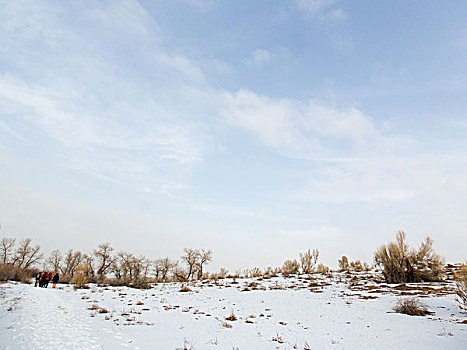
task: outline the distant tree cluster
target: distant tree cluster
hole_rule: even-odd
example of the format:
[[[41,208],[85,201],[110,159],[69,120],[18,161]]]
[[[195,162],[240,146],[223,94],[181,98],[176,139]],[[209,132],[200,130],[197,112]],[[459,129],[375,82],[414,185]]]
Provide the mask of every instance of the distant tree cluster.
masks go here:
[[[201,279],[207,275],[204,271],[206,265],[212,261],[212,250],[185,248],[180,260],[173,260],[169,258],[150,259],[141,255],[137,256],[130,252],[122,251],[115,253],[113,248],[109,242],[100,244],[89,254],[76,250],[70,249],[64,254],[59,250],[53,250],[45,260],[40,245],[33,245],[30,238],[22,239],[17,246],[15,238],[2,238],[0,242],[0,280],[19,280],[26,281],[40,269],[61,273],[61,281],[76,283],[83,286],[88,282],[107,283],[144,288],[150,282],[187,281],[195,279]]]

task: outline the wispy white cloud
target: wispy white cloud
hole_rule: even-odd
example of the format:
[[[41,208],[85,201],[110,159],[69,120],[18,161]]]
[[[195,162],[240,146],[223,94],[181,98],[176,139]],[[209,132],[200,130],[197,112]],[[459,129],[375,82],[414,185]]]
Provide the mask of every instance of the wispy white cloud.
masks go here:
[[[273,55],[270,51],[263,49],[257,49],[252,52],[251,56],[251,60],[253,63],[261,65],[268,62],[272,60],[273,56]]]
[[[340,109],[313,101],[306,103],[290,99],[273,99],[244,90],[226,96],[226,108],[224,112],[227,121],[232,125],[242,128],[255,137],[264,145],[271,148],[283,156],[308,160],[315,164],[312,171],[301,171],[306,183],[292,196],[293,200],[312,202],[341,203],[354,201],[407,200],[418,196],[441,185],[447,174],[445,170],[452,166],[452,161],[441,154],[434,157],[430,155],[422,156],[419,152],[421,145],[415,140],[392,133],[383,123],[378,123],[356,107]]]
[[[233,94],[226,94],[226,107],[223,113],[230,124],[242,127],[258,137],[260,141],[284,154],[307,159],[319,159],[325,157],[344,156],[348,154],[345,150],[343,155],[335,154],[336,149],[342,149],[342,143],[349,143],[345,149],[366,146],[380,136],[380,131],[371,118],[356,108],[351,108],[340,110],[312,101],[308,103],[290,99],[273,99],[243,90]]]
[[[299,9],[301,9],[309,13],[314,14],[315,14],[325,9],[326,9],[332,5],[337,1],[335,0],[295,0],[295,2]]]
[[[343,21],[349,18],[347,14],[343,9],[339,8],[338,9],[334,9],[320,16],[320,20],[324,22],[330,22]]]
[[[298,9],[302,11],[307,15],[313,18],[317,18],[320,22],[332,22],[343,21],[349,18],[347,14],[342,8],[336,8],[335,6],[338,0],[295,0],[295,5]]]
[[[31,142],[41,144],[44,139],[57,144],[55,156],[61,158],[64,165],[93,177],[141,188],[151,188],[157,192],[181,191],[184,187],[183,177],[190,165],[201,161],[205,147],[201,133],[207,133],[192,116],[194,107],[200,115],[204,109],[204,100],[200,100],[191,92],[205,84],[203,71],[187,57],[163,48],[157,26],[145,10],[136,2],[118,1],[107,6],[97,3],[77,12],[73,22],[66,22],[67,15],[76,9],[58,3],[40,4],[33,2],[20,8],[8,4],[0,16],[0,38],[5,64],[15,68],[0,76],[0,102],[6,125],[3,130],[15,135],[17,140],[32,136]],[[24,136],[25,127],[37,131]],[[15,126],[12,120],[21,120],[21,128]],[[42,153],[44,157],[53,157],[53,152]],[[175,103],[183,99],[184,103]],[[34,16],[27,16],[30,11]]]

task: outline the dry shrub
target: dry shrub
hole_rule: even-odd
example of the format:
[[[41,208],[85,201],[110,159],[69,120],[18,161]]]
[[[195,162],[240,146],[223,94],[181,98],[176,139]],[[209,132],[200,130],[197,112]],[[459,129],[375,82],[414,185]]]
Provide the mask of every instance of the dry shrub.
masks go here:
[[[277,275],[274,268],[270,266],[269,266],[264,270],[263,275],[263,277],[266,278],[277,277]]]
[[[251,277],[256,277],[254,278],[262,277],[263,274],[261,269],[259,267],[255,267],[251,269],[249,275]]]
[[[388,245],[383,245],[374,253],[374,259],[377,265],[382,267],[384,276],[387,283],[400,283],[430,281],[438,281],[442,279],[443,272],[442,267],[444,263],[442,258],[438,254],[433,251],[432,246],[433,241],[429,237],[424,240],[418,250],[409,248],[405,240],[407,235],[402,231],[396,233],[396,241],[388,243]]]
[[[0,281],[16,281],[26,283],[30,283],[35,271],[27,269],[17,266],[9,264],[0,263]]]
[[[180,292],[188,292],[192,291],[190,288],[184,285],[182,285],[179,291]]]
[[[79,273],[77,274],[76,274],[72,277],[71,282],[74,286],[73,288],[76,290],[77,289],[86,289],[89,287],[85,284],[87,283],[87,279],[85,275],[80,273]]]
[[[225,320],[230,321],[236,321],[237,319],[237,318],[232,310],[231,313],[229,316],[225,317]]]
[[[399,298],[394,309],[395,312],[409,315],[414,316],[424,316],[428,314],[432,314],[424,303],[420,302],[417,298],[414,297],[410,298]]]
[[[364,270],[364,267],[361,261],[359,260],[354,261],[350,262],[350,267],[353,271],[360,272]]]
[[[338,260],[338,264],[340,272],[341,271],[349,271],[350,269],[350,267],[348,259],[346,256],[342,256],[340,260]]]
[[[228,274],[229,273],[227,269],[223,268],[220,268],[220,270],[218,274],[218,278],[221,279],[225,279]]]
[[[467,262],[466,264],[461,266],[461,268],[459,272],[455,273],[456,285],[456,289],[457,299],[460,308],[465,309],[467,310]]]
[[[300,264],[296,261],[298,260],[286,260],[283,265],[281,269],[282,274],[287,277],[288,276],[291,274],[296,274],[298,273],[300,268]]]
[[[302,273],[307,274],[311,274],[313,271],[314,267],[317,262],[319,255],[319,250],[315,249],[311,250],[309,249],[303,253],[299,253],[300,261],[301,263]]]
[[[330,267],[325,265],[321,263],[317,265],[316,271],[319,273],[326,274],[330,272]]]

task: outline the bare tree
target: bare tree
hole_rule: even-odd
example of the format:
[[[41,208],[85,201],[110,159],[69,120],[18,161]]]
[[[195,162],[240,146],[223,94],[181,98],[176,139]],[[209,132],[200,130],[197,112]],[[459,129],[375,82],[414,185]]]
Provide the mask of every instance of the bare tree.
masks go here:
[[[13,250],[16,240],[15,238],[2,238],[0,242],[0,252],[2,261],[4,264],[8,264],[13,254]]]
[[[63,259],[61,252],[57,249],[55,250],[53,250],[48,258],[47,257],[46,264],[49,266],[56,272],[60,271],[60,266],[62,262],[62,257]]]
[[[145,281],[146,281],[149,274],[150,269],[152,266],[153,262],[145,257],[141,257],[137,259],[141,259],[142,260],[136,261],[140,264],[141,268],[141,272],[140,273]]]
[[[13,264],[26,269],[32,266],[40,260],[44,256],[40,252],[40,246],[38,245],[32,246],[31,242],[33,241],[29,238],[26,238],[21,241],[18,247],[15,252],[13,260]]]
[[[107,271],[113,263],[114,259],[111,254],[113,250],[113,249],[110,244],[111,243],[106,242],[106,243],[99,244],[99,246],[95,249],[93,253],[96,258],[98,262],[97,273],[97,275],[101,278],[105,275]]]
[[[109,268],[110,273],[112,273],[115,277],[117,280],[121,280],[123,276],[123,274],[119,259],[118,258],[114,258],[116,259],[113,259],[111,264]]]
[[[81,259],[83,267],[83,272],[89,280],[90,277],[94,277],[95,273],[93,263],[94,265],[94,259],[92,255],[88,254],[83,254]]]
[[[82,258],[82,253],[79,251],[73,252],[73,250],[69,249],[66,254],[64,260],[64,264],[60,269],[62,273],[62,274],[67,275],[73,276],[76,268],[81,262]]]
[[[180,258],[186,263],[188,269],[186,278],[189,280],[193,277],[195,273],[197,268],[199,267],[198,264],[200,253],[197,249],[185,248],[184,250],[185,254]]]
[[[157,280],[166,281],[167,281],[169,273],[170,272],[175,268],[177,267],[178,263],[177,261],[173,261],[167,257],[166,258],[158,259],[155,260],[153,266],[154,266],[154,270],[155,276]]]
[[[120,267],[118,272],[121,279],[123,279],[125,283],[129,283],[133,285],[138,284],[141,282],[145,282],[144,275],[148,273],[150,266],[147,259],[143,256],[134,257],[134,254],[122,251],[118,253],[117,257],[118,257]]]
[[[120,263],[121,277],[124,279],[133,280],[135,272],[133,266],[133,262],[135,258],[135,256],[131,253],[122,251],[118,253],[119,265]]]
[[[202,279],[203,275],[203,265],[208,264],[211,260],[212,262],[212,252],[211,250],[205,251],[204,249],[199,252],[198,255],[198,279]]]

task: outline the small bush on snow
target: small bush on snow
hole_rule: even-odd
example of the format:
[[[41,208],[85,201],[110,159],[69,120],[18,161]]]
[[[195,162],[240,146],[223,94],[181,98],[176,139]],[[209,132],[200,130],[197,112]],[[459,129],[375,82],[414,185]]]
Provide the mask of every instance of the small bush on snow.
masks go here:
[[[229,316],[225,317],[225,320],[232,321],[236,321],[237,319],[237,318],[232,310],[231,313]]]
[[[414,316],[424,316],[432,313],[428,309],[426,305],[418,300],[418,299],[414,297],[412,298],[402,298],[398,300],[394,308],[395,312],[409,315]]]
[[[282,273],[284,276],[288,276],[291,274],[296,274],[298,273],[300,268],[300,264],[296,261],[298,260],[286,260],[283,265],[281,271],[282,269]]]
[[[338,264],[340,272],[341,271],[349,271],[350,269],[350,268],[349,262],[347,256],[342,256],[340,260],[338,260]]]
[[[329,266],[323,265],[325,264],[319,263],[316,269],[316,271],[319,273],[325,274],[329,273],[330,269]]]
[[[307,274],[311,274],[313,271],[314,267],[318,260],[319,256],[319,249],[315,249],[311,250],[309,249],[303,253],[299,253],[300,261],[301,263],[302,273]]]
[[[76,274],[75,274],[71,280],[71,282],[74,286],[74,289],[85,289],[89,287],[86,285],[87,281],[87,279],[85,275],[80,273]]]

